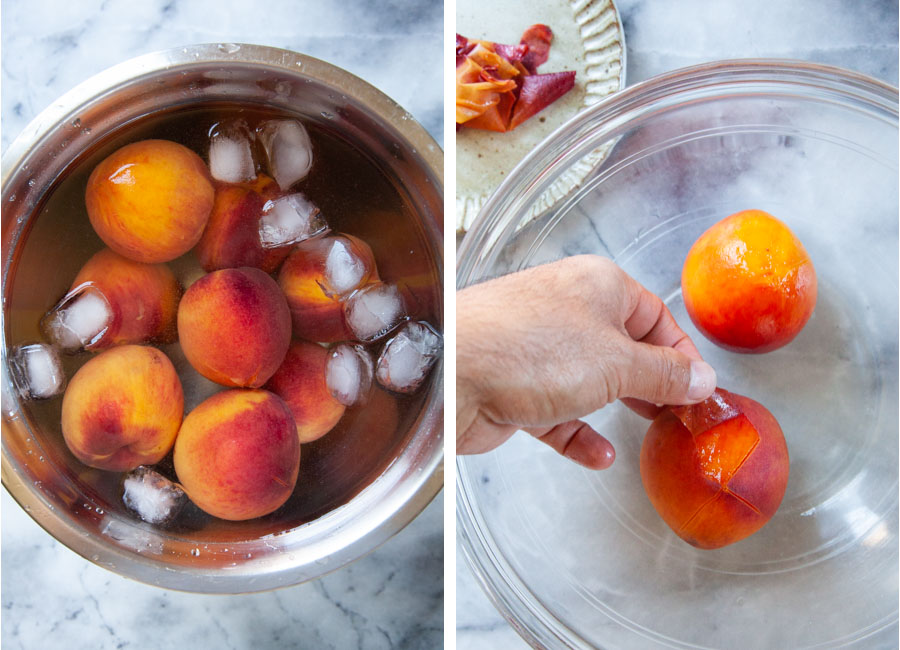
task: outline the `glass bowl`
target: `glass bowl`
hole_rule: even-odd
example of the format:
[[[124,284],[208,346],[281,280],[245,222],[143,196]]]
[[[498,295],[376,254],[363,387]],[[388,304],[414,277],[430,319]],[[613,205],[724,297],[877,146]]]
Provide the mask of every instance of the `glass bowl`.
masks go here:
[[[585,419],[613,442],[618,456],[611,469],[596,473],[576,466],[521,432],[491,454],[457,457],[458,542],[476,576],[500,611],[531,645],[548,647],[791,648],[852,646],[893,648],[897,637],[898,568],[898,90],[850,71],[798,62],[755,60],[712,63],[677,71],[634,86],[585,111],[550,136],[517,167],[489,201],[459,249],[458,287],[576,253],[593,253],[611,258],[663,300],[717,371],[721,387],[755,398],[775,414],[785,433],[791,459],[789,484],[779,511],[758,534],[714,552],[696,549],[679,540],[655,512],[641,486],[638,452],[649,424],[617,402]],[[680,295],[680,269],[690,245],[707,227],[735,211],[762,208],[785,221],[805,245],[817,270],[819,293],[814,315],[794,342],[769,354],[741,355],[715,347],[691,325]],[[604,148],[607,156],[582,185],[550,210],[536,215],[531,210],[543,192],[591,150]]]
[[[38,337],[37,320],[67,289],[80,265],[101,245],[87,224],[83,196],[90,164],[126,141],[166,135],[162,125],[185,124],[193,116],[225,109],[301,117],[308,127],[325,158],[349,173],[377,168],[377,183],[361,175],[353,179],[358,195],[322,199],[354,204],[371,199],[373,206],[355,234],[369,241],[393,282],[417,281],[435,326],[442,327],[442,150],[408,112],[372,86],[333,65],[293,52],[267,47],[231,43],[192,46],[146,55],[119,65],[81,84],[38,116],[11,145],[3,157],[2,203],[3,309],[2,373],[3,403],[2,482],[17,502],[57,540],[96,564],[146,583],[187,591],[233,593],[271,589],[316,578],[368,553],[411,521],[442,488],[443,395],[440,365],[415,397],[402,402],[377,389],[370,409],[350,409],[329,436],[303,447],[299,485],[287,505],[265,517],[244,522],[227,522],[199,516],[186,525],[165,531],[142,522],[125,510],[114,478],[80,464],[66,449],[59,431],[60,398],[42,402],[21,400],[12,382],[9,357],[12,347]],[[165,348],[183,377],[186,412],[216,387],[192,374],[175,344]],[[200,272],[190,253],[170,263],[176,274]],[[63,359],[69,376],[90,354],[83,354]],[[67,212],[83,213],[83,227],[69,226]],[[381,194],[364,196],[374,186]]]

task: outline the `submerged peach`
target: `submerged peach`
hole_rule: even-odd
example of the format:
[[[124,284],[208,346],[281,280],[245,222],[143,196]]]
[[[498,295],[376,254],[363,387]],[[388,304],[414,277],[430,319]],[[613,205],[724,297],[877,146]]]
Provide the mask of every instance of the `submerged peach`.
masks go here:
[[[334,427],[343,415],[346,407],[333,397],[326,383],[326,365],[330,352],[319,344],[303,341],[294,341],[280,367],[264,387],[283,398],[292,411],[301,443],[307,443],[322,437]]]
[[[200,508],[209,514],[226,520],[244,520],[263,516],[277,509],[288,499],[297,481],[300,459],[300,444],[290,409],[280,398],[268,391],[249,389],[232,389],[217,393],[200,404],[186,417],[177,437],[174,450],[174,465],[177,476],[189,498]]]
[[[85,197],[88,214],[95,231],[108,246],[119,254],[136,261],[154,263],[169,261],[188,251],[199,241],[213,206],[214,190],[207,166],[198,155],[183,145],[168,140],[144,140],[124,146],[99,163],[88,179]]]
[[[173,365],[163,352],[148,346],[124,345],[104,351],[84,364],[71,379],[64,395],[62,407],[62,432],[67,446],[80,461],[92,467],[113,471],[127,471],[138,466],[158,463],[171,449],[182,421],[184,400],[182,386]]]
[[[272,376],[281,364],[290,345],[291,333],[291,319],[287,304],[276,282],[268,275],[256,268],[240,268],[215,271],[197,280],[185,293],[179,305],[177,323],[180,342],[185,356],[195,369],[210,380],[226,386],[260,387]]]

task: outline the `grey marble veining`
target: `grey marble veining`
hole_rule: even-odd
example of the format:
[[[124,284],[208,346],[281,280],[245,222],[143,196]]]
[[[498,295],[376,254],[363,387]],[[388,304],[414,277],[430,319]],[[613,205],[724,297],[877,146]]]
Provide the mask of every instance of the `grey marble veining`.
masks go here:
[[[683,67],[722,59],[751,58],[795,59],[839,66],[867,74],[894,86],[898,84],[898,11],[896,2],[889,0],[860,3],[853,0],[753,0],[721,0],[713,2],[706,0],[616,0],[624,28],[626,51],[626,79],[628,87],[657,75]],[[510,650],[528,647],[492,605],[458,552],[456,607],[457,648],[468,650],[495,648]],[[589,220],[575,220],[572,227],[585,237],[574,236],[571,231],[558,239],[562,242],[594,241]],[[548,241],[540,252],[549,260],[580,251],[557,249]],[[521,236],[527,242],[527,233]]]
[[[271,592],[233,596],[205,596],[164,590],[128,580],[90,563],[70,551],[37,526],[4,490],[2,499],[2,643],[3,650],[194,647],[231,649],[346,648],[437,648],[443,644],[443,498],[441,494],[410,525],[370,555],[318,581]],[[83,80],[111,66],[143,53],[201,42],[241,42],[283,47],[328,61],[370,82],[405,108],[441,143],[443,136],[442,113],[443,3],[408,0],[376,3],[359,0],[337,3],[288,0],[270,0],[265,3],[199,0],[77,0],[4,0],[2,6],[2,150],[44,108]]]

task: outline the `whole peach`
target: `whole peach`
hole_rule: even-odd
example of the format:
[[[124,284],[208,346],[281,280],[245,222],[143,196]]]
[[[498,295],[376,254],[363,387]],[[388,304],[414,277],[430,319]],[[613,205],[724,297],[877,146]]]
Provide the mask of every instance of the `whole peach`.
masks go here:
[[[295,341],[289,349],[281,366],[264,387],[283,398],[292,411],[301,443],[307,443],[322,437],[332,429],[342,416],[346,407],[333,397],[326,384],[326,367],[329,351],[318,344],[304,341]]]
[[[666,408],[654,419],[643,442],[640,459],[640,471],[645,490],[655,509],[674,532],[688,543],[703,549],[714,549],[739,541],[754,533],[767,523],[780,505],[786,489],[789,472],[789,456],[783,433],[774,416],[760,404],[749,398],[717,389],[709,399],[693,406]]]
[[[173,365],[164,353],[152,347],[132,345],[124,345],[106,350],[92,358],[77,371],[69,383],[62,404],[62,432],[67,446],[80,461],[92,467],[113,471],[127,471],[138,466],[158,463],[171,449],[182,421],[184,401],[182,386]]]
[[[139,343],[151,341],[162,343],[171,343],[177,339],[176,320],[177,306],[182,294],[182,289],[171,270],[164,264],[147,264],[133,261],[120,255],[109,249],[103,249],[90,258],[73,281],[71,291],[88,282],[103,294],[112,311],[112,320],[103,336],[85,349],[95,350],[126,343]]]
[[[226,520],[244,520],[259,517],[274,511],[286,501],[294,489],[298,477],[300,458],[300,445],[290,408],[278,397],[269,391],[249,389],[230,389],[211,396],[189,413],[179,431],[174,450],[174,465],[178,479],[190,499],[200,508],[209,514]]]
[[[265,203],[277,196],[279,189],[276,183],[268,176],[261,174],[252,183],[231,184],[217,183],[214,204],[204,232],[194,251],[206,272],[225,268],[256,267],[268,273],[275,271],[291,251],[289,246],[270,249],[264,249],[260,243],[259,224]]]
[[[802,244],[783,222],[760,210],[747,210],[732,215],[715,224],[698,238],[687,255],[682,272],[682,294],[688,314],[696,326],[707,338],[727,349],[739,352],[763,353],[784,346],[796,337],[812,315],[817,297],[817,278],[810,258]]]
[[[347,325],[343,313],[342,294],[357,287],[379,279],[373,254],[370,247],[363,241],[351,235],[343,234],[304,241],[296,246],[282,266],[277,279],[287,299],[296,336],[305,340],[321,342],[335,342],[353,339],[353,334]],[[360,261],[354,287],[346,288],[354,282],[343,282],[341,287],[334,289],[330,288],[328,265],[329,257],[337,244]]]
[[[127,258],[146,263],[157,263],[171,260],[190,250],[200,239],[213,205],[214,189],[208,169],[202,159],[187,147],[167,140],[144,140],[124,146],[102,161],[93,171],[88,179],[85,198],[88,214],[95,231],[110,248]]]
[[[224,269],[207,274],[191,285],[185,293],[179,305],[177,320],[179,338],[185,356],[195,369],[210,380],[228,386],[257,388],[263,385],[275,372],[283,361],[291,341],[291,321],[287,303],[276,282],[260,269],[246,267],[235,269]]]

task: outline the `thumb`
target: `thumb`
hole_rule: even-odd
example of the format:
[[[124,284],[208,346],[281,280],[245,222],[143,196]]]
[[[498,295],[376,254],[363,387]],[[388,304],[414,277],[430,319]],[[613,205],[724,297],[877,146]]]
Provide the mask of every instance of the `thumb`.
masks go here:
[[[684,353],[671,347],[653,345],[640,342],[632,342],[630,348],[630,367],[625,370],[619,397],[634,398],[657,404],[678,405],[697,403],[709,397],[716,388],[716,373],[709,364],[698,358],[691,358]]]

